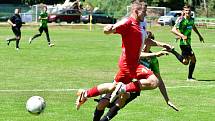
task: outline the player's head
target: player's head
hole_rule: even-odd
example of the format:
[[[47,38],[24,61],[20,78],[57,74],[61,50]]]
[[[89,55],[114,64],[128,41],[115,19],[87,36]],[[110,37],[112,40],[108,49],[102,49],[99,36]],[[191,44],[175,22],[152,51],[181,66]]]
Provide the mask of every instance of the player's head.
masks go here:
[[[16,8],[14,12],[15,14],[19,14],[21,10],[20,8]]]
[[[137,17],[135,18],[139,21],[143,21],[145,16],[146,16],[147,6],[148,5],[144,2],[141,2],[138,0],[134,1],[131,3],[131,14],[135,17]]]
[[[189,17],[191,16],[191,7],[189,5],[185,5],[183,8],[183,10],[184,16]]]
[[[47,10],[47,6],[45,4],[43,7],[43,11],[46,12]]]
[[[147,31],[147,34],[149,39],[153,39],[154,40],[155,39],[154,35],[151,31]]]

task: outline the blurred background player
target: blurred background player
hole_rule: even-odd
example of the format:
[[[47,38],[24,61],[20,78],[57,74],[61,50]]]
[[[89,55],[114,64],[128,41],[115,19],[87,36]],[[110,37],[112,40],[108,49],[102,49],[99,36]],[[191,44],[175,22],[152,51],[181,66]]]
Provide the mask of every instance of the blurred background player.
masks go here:
[[[40,22],[39,34],[34,35],[34,36],[29,39],[29,44],[31,44],[34,39],[42,35],[43,31],[45,31],[48,44],[49,47],[51,47],[55,45],[51,43],[48,30],[48,24],[47,26],[48,22],[48,19],[47,6],[44,5],[43,7],[43,11],[42,9],[40,16],[39,15],[39,19],[41,23]]]
[[[183,8],[183,17],[180,17],[172,29],[172,32],[178,36],[180,37],[180,48],[182,52],[182,55],[180,55],[173,49],[172,53],[177,57],[179,61],[183,63],[184,65],[188,65],[189,63],[189,70],[187,80],[189,81],[193,81],[196,79],[192,77],[195,68],[196,62],[196,58],[194,53],[191,47],[191,35],[192,29],[196,32],[199,37],[200,41],[203,42],[204,42],[203,37],[201,36],[194,23],[194,18],[191,17],[191,10],[189,5],[185,5]]]
[[[22,20],[20,14],[21,9],[20,11],[20,9],[16,8],[14,13],[15,13],[7,22],[12,26],[12,30],[15,35],[15,37],[10,38],[6,39],[7,43],[7,45],[9,45],[11,41],[16,41],[16,50],[17,50],[21,49],[19,47],[19,42],[21,38],[21,34]]]

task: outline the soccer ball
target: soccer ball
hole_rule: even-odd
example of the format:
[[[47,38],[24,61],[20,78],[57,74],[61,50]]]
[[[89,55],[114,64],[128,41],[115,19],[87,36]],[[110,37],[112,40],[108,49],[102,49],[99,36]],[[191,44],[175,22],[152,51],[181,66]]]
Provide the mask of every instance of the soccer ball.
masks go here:
[[[45,101],[42,97],[38,96],[33,96],[29,98],[26,103],[26,107],[27,111],[31,113],[32,114],[40,114],[45,109],[46,105]]]

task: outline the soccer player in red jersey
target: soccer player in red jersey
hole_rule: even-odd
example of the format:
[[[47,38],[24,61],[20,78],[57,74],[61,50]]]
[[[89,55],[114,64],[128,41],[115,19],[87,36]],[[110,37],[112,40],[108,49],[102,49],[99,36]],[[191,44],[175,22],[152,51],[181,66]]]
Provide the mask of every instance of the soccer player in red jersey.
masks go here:
[[[76,106],[78,110],[82,104],[90,97],[94,97],[105,93],[115,92],[111,99],[112,100],[113,100],[117,97],[118,93],[129,92],[138,92],[142,90],[149,90],[157,88],[158,84],[158,79],[153,73],[153,72],[144,66],[139,64],[139,60],[141,51],[144,43],[142,38],[142,34],[140,26],[140,22],[144,20],[144,18],[146,15],[146,11],[147,7],[145,3],[146,2],[138,2],[138,1],[131,4],[131,13],[130,17],[127,18],[120,21],[113,25],[109,25],[105,27],[104,28],[104,33],[107,34],[115,33],[116,34],[120,34],[122,38],[122,53],[119,60],[119,70],[114,80],[114,83],[107,83],[101,84],[97,86],[87,90],[80,89],[77,93],[78,97],[76,101]],[[161,44],[163,45],[158,45],[164,47],[167,49],[171,49],[171,46],[170,46],[166,44]],[[133,79],[137,80],[136,81],[132,82]],[[121,84],[123,83],[127,85],[125,85]]]

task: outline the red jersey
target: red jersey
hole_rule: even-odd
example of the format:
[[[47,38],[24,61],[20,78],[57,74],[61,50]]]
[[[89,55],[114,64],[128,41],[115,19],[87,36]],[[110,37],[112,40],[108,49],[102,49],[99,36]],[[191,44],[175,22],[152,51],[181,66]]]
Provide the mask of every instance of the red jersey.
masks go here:
[[[142,34],[140,26],[140,23],[133,18],[130,17],[130,18],[125,19],[121,21],[118,23],[119,25],[116,29],[116,33],[120,34],[122,37],[122,53],[119,60],[119,65],[120,69],[125,71],[129,71],[131,75],[135,74],[137,66],[139,65],[139,59],[142,48],[143,42],[142,38]]]

